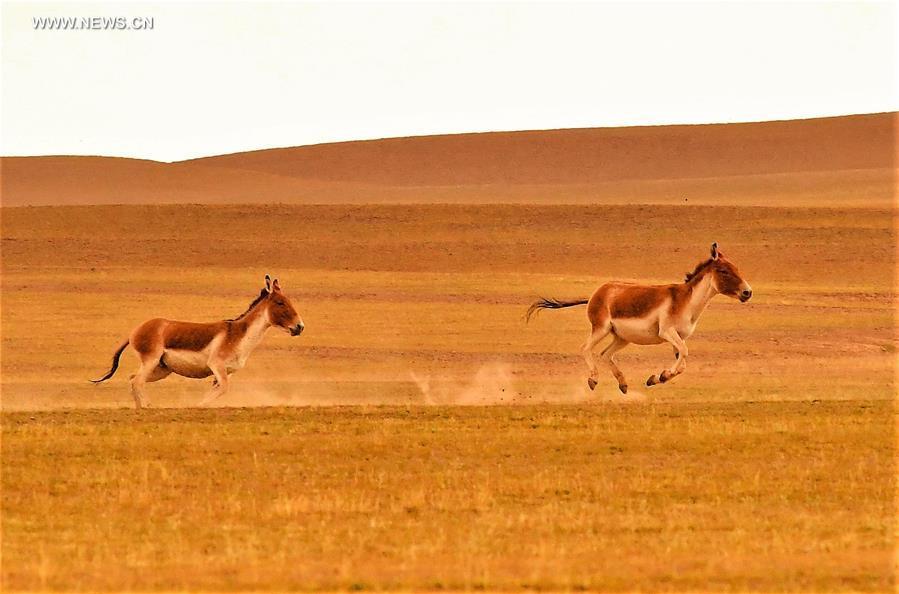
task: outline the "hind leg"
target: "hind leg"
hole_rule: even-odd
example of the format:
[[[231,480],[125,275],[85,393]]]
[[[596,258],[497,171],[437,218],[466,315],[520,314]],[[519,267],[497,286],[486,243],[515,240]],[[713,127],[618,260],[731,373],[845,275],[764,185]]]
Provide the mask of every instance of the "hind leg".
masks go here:
[[[150,383],[159,381],[169,376],[172,372],[167,368],[161,365],[158,365],[152,369],[146,378],[144,383]],[[144,406],[148,407],[152,406],[148,397],[147,399],[142,393],[141,395],[144,400]]]
[[[619,389],[623,394],[627,393],[628,388],[626,379],[624,375],[618,367],[614,357],[615,354],[630,344],[629,342],[617,336],[615,336],[613,341],[601,352],[600,358],[610,369],[618,382]]]
[[[142,358],[141,365],[137,373],[131,376],[131,391],[137,410],[145,406],[150,407],[150,402],[144,395],[143,389],[146,383],[151,383],[163,379],[169,375],[172,371],[161,365],[159,359],[146,358]]]
[[[142,362],[141,366],[135,374],[131,376],[130,382],[131,386],[131,393],[134,400],[136,410],[144,407],[144,393],[143,388],[155,365],[151,367]]]
[[[589,370],[588,385],[590,390],[594,390],[597,383],[598,371],[593,351],[598,344],[607,336],[611,329],[611,325],[607,322],[594,326],[582,348],[582,354]]]

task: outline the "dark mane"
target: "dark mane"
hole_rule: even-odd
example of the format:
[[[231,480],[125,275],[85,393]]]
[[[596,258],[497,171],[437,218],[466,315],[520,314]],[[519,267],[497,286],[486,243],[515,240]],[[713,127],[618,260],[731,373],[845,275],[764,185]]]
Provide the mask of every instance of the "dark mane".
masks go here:
[[[262,289],[258,297],[255,298],[249,305],[243,313],[236,317],[226,320],[227,321],[231,322],[239,320],[245,316],[260,302],[266,297],[268,296],[268,292],[264,289]]]
[[[710,258],[706,260],[697,264],[692,272],[688,272],[685,276],[685,282],[688,283],[700,277],[707,268],[713,264],[714,260]]]

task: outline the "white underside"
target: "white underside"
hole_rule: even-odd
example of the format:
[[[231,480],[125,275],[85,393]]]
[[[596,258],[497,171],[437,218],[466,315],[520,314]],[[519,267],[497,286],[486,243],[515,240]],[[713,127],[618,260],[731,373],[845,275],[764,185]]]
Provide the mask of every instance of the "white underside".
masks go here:
[[[231,353],[221,353],[224,334],[217,335],[203,350],[195,351],[180,349],[166,349],[163,354],[162,361],[166,368],[179,375],[192,378],[204,378],[213,374],[210,364],[212,358],[222,362],[226,373],[229,374],[243,367],[252,351],[257,347],[269,325],[267,318],[260,317],[249,327],[247,332]]]
[[[611,322],[612,331],[615,335],[628,342],[640,345],[652,345],[670,341],[664,337],[673,329],[684,341],[690,337],[694,331],[700,316],[715,292],[709,280],[704,280],[693,293],[690,300],[682,310],[675,315],[671,313],[671,299],[666,299],[664,303],[642,318],[613,318]]]
[[[197,378],[203,378],[213,374],[208,365],[210,350],[208,347],[202,351],[193,351],[177,349],[168,349],[164,351],[162,361],[166,368],[175,373],[186,377]]]
[[[612,332],[622,339],[635,344],[646,345],[657,344],[664,341],[659,335],[659,317],[654,311],[653,315],[642,318],[620,318],[612,320]]]

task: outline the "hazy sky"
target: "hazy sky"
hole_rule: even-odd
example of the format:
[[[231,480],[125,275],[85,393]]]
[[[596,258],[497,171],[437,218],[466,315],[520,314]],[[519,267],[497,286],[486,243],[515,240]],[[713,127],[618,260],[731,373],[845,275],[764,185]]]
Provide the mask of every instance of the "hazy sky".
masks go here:
[[[897,12],[895,4],[739,3],[631,3],[625,4],[382,4],[378,3],[278,4],[3,4],[2,15],[2,101],[0,105],[0,153],[5,155],[94,154],[173,160],[252,149],[367,138],[476,131],[766,120],[899,110]],[[153,18],[152,31],[35,30],[32,18],[47,16]]]

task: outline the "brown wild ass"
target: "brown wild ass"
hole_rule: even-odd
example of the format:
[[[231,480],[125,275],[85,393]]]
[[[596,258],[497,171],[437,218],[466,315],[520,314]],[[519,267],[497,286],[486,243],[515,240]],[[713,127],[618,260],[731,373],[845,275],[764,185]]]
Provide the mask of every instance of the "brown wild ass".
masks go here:
[[[557,309],[586,304],[591,331],[581,350],[590,372],[588,384],[592,391],[597,383],[597,370],[593,349],[611,332],[613,339],[600,354],[601,361],[608,366],[617,380],[622,393],[627,393],[627,381],[615,362],[614,354],[630,344],[649,345],[667,342],[674,347],[675,361],[670,368],[648,378],[646,386],[664,383],[685,371],[688,350],[685,341],[694,331],[700,316],[712,298],[719,293],[746,302],[752,297],[752,288],[741,276],[735,265],[724,257],[716,242],[711,245],[711,257],[697,265],[693,272],[687,274],[684,283],[651,286],[620,282],[611,282],[599,287],[588,300],[561,301],[553,299],[542,299],[529,306],[527,320],[541,309]]]
[[[248,357],[260,342],[267,330],[274,326],[296,337],[304,331],[304,325],[288,297],[283,294],[278,279],[273,280],[266,274],[265,286],[259,295],[239,317],[213,323],[200,323],[152,319],[138,326],[114,353],[111,370],[104,377],[91,381],[99,383],[111,378],[117,370],[121,354],[129,344],[136,350],[141,360],[140,368],[131,378],[131,391],[137,409],[150,403],[144,399],[143,388],[146,383],[158,381],[173,373],[190,378],[204,378],[214,375],[213,385],[202,401],[203,406],[226,393],[229,387],[229,375],[244,366]]]

